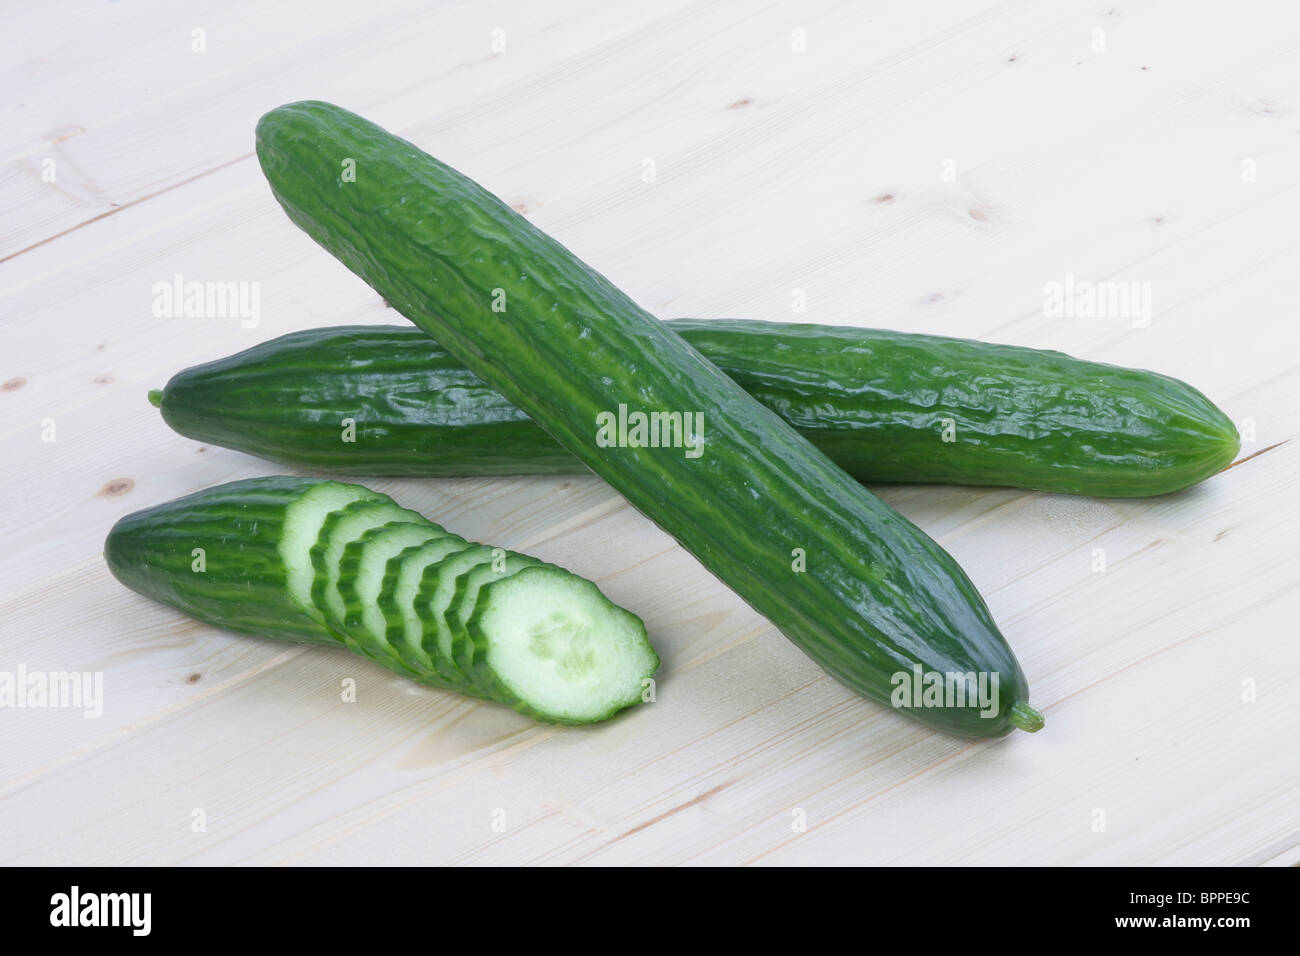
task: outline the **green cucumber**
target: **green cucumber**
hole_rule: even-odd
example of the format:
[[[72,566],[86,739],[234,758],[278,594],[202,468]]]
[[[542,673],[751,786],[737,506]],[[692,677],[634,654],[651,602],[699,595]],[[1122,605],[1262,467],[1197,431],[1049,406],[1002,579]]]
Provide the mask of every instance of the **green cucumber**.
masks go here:
[[[338,512],[360,501],[378,502],[384,500],[381,496],[361,486],[334,482],[309,482],[300,496],[290,502],[285,517],[285,527],[280,547],[281,557],[288,574],[288,590],[294,601],[323,626],[325,619],[312,595],[316,574],[312,559],[312,552],[324,526]]]
[[[439,671],[450,674],[453,679],[471,684],[471,678],[456,664],[460,655],[455,648],[455,635],[447,619],[447,612],[455,596],[458,577],[478,566],[490,564],[496,556],[504,555],[503,549],[477,544],[450,555],[442,561],[425,569],[415,602],[416,610],[425,631],[426,648],[437,664]]]
[[[338,644],[340,639],[324,625],[322,615],[309,603],[310,569],[305,541],[314,538],[326,513],[371,492],[356,486],[305,478],[279,477],[253,479],[225,484],[124,517],[115,524],[106,540],[105,559],[113,574],[128,588],[224,629],[284,641]]]
[[[396,672],[434,686],[492,700],[551,723],[586,723],[606,717],[641,700],[640,682],[633,689],[630,678],[598,687],[576,674],[556,672],[522,683],[511,672],[495,675],[489,662],[478,666],[479,681],[448,682],[442,673],[392,650],[368,599],[385,579],[397,538],[412,542],[422,533],[427,543],[402,550],[435,556],[439,543],[454,549],[460,540],[382,495],[354,486],[310,478],[268,477],[223,484],[122,518],[108,533],[104,555],[111,572],[130,589],[221,628],[278,640],[346,646]],[[592,636],[598,667],[646,683],[659,665],[638,618],[618,608],[623,617],[610,617],[612,630]],[[346,635],[332,601],[327,612],[311,600],[314,572],[309,556],[324,535],[327,556],[339,545],[345,562],[340,566],[336,555],[337,593],[345,594]],[[576,628],[604,598],[572,587],[580,578],[558,569],[547,599],[568,610]],[[520,631],[513,619],[502,618],[500,635],[492,624],[484,634],[484,647],[506,666],[518,666]],[[400,522],[367,532],[365,523],[382,515],[397,515]],[[358,548],[347,547],[353,536],[366,542]],[[476,605],[480,611],[490,603],[481,596]],[[640,635],[629,643],[629,625]],[[571,638],[586,641],[586,631]]]
[[[607,599],[595,585],[550,565],[540,564],[487,584],[467,625],[472,640],[484,651],[474,662],[474,680],[492,697],[523,702],[516,708],[532,716],[561,713],[573,721],[601,720],[612,714],[592,702],[597,693],[609,694],[616,701],[644,699],[650,683],[645,675],[653,666],[647,645],[640,639],[641,621]],[[605,651],[607,643],[619,646],[623,653],[614,656]]]
[[[262,117],[257,130],[257,155],[276,198],[292,220],[410,319],[671,535],[830,674],[855,691],[947,732],[984,737],[1040,728],[1043,719],[1029,705],[1025,677],[973,585],[951,557],[914,525],[883,503],[669,328],[478,184],[381,128],[333,105],[309,101],[281,107]],[[649,447],[631,440],[607,445],[609,419],[621,406],[645,413],[692,415],[691,447]],[[897,694],[914,673],[926,684],[974,674],[985,682],[983,700],[947,695]],[[479,624],[515,628],[517,617],[489,616],[494,593]],[[510,591],[512,610],[529,613],[526,632],[539,626],[523,599]],[[346,159],[360,171],[353,181],[340,178]],[[531,641],[514,630],[516,651]],[[508,580],[521,584],[536,568]]]
[[[779,414],[851,475],[863,482],[926,482],[1005,486],[1107,497],[1147,496],[1177,491],[1218,472],[1234,458],[1240,445],[1233,422],[1193,386],[1164,375],[1071,358],[1061,353],[885,330],[736,320],[677,320],[666,323],[761,403]],[[419,329],[407,326],[346,326],[293,332],[228,357],[181,371],[151,397],[169,426],[186,437],[329,473],[424,477],[574,473],[582,464],[527,416]],[[355,423],[355,441],[342,441],[345,420]]]
[[[509,577],[525,568],[541,564],[540,560],[513,552],[505,554],[501,561],[494,560],[485,565],[476,566],[464,572],[456,579],[453,597],[445,615],[448,628],[452,636],[452,646],[458,669],[472,680],[474,675],[474,662],[476,657],[482,654],[484,649],[477,647],[465,625],[477,609],[480,593],[484,586]]]
[[[441,561],[453,553],[471,547],[470,542],[451,534],[418,547],[408,549],[390,560],[386,569],[378,602],[387,620],[387,642],[398,650],[402,658],[410,665],[439,675],[448,682],[455,682],[457,676],[448,669],[441,668],[429,649],[436,646],[437,636],[433,633],[426,635],[424,624],[416,610],[416,598],[423,573],[426,568]]]
[[[346,612],[343,600],[338,591],[340,565],[344,550],[351,541],[359,538],[371,529],[393,522],[418,522],[426,520],[417,513],[401,507],[390,501],[374,501],[362,500],[351,504],[328,516],[310,553],[314,576],[311,592],[311,601],[324,616],[326,623],[346,633],[343,623]]]
[[[344,610],[342,630],[353,639],[381,649],[391,661],[395,670],[410,670],[411,666],[399,648],[389,641],[387,609],[379,603],[388,561],[406,548],[419,547],[447,536],[443,529],[429,523],[393,522],[370,529],[344,547],[339,564],[337,591]]]

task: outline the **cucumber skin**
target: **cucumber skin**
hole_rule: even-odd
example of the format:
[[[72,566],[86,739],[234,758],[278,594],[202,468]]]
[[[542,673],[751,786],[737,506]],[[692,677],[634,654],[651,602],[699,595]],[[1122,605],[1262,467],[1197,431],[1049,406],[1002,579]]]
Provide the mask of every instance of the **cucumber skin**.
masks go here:
[[[362,642],[357,642],[324,619],[303,611],[289,593],[286,570],[279,548],[287,508],[309,488],[327,479],[275,476],[241,480],[212,487],[123,517],[111,529],[105,543],[105,560],[114,576],[128,588],[221,629],[294,643],[312,643],[343,647],[398,674],[441,689],[463,690],[432,672],[423,672],[388,659]],[[192,571],[192,550],[204,549],[205,571]],[[387,497],[359,502],[371,505],[388,501]]]
[[[386,614],[384,614],[385,627],[383,636],[378,638],[369,632],[363,620],[363,608],[356,586],[356,576],[359,569],[362,543],[372,534],[368,532],[345,547],[340,565],[337,589],[346,611],[341,622],[336,622],[339,631],[359,652],[395,672],[418,680],[428,672],[426,667],[412,665],[388,639]],[[404,527],[418,528],[430,537],[445,535],[445,530],[431,522],[424,526],[408,521],[379,526],[371,532],[385,531],[397,525]],[[377,605],[381,595],[375,595]]]
[[[859,481],[990,485],[1106,497],[1135,497],[1170,493],[1197,483],[1229,464],[1240,446],[1234,424],[1190,384],[1155,373],[1078,360],[1056,352],[881,330],[752,321],[678,319],[666,323],[763,404],[775,411]],[[182,436],[333,474],[429,477],[572,473],[585,470],[574,456],[418,328],[406,326],[347,326],[294,332],[222,359],[183,370],[172,377],[157,399],[165,422]],[[355,421],[356,442],[341,442],[343,420]],[[956,441],[942,442],[944,419],[952,420]]]
[[[257,155],[274,194],[291,219],[406,316],[535,421],[672,536],[836,679],[858,693],[889,705],[894,674],[923,671],[998,674],[997,716],[983,719],[972,707],[896,708],[933,727],[959,735],[989,737],[1009,734],[1029,697],[1023,673],[972,584],[946,551],[815,449],[776,414],[754,400],[694,348],[565,249],[476,183],[373,124],[328,103],[304,102],[277,108],[257,124]],[[622,401],[639,409],[706,413],[705,454],[685,460],[681,449],[597,448],[596,418]],[[807,571],[792,572],[792,549],[806,549]],[[339,181],[345,158],[356,163],[356,182]],[[506,310],[493,311],[496,289],[505,294]]]
[[[222,629],[285,641],[343,645],[343,641],[319,621],[297,607],[289,596],[286,571],[278,548],[287,507],[320,479],[291,477],[251,478],[221,485],[122,517],[111,529],[105,543],[105,560],[115,577],[128,588]],[[192,571],[195,547],[204,549],[205,571]]]

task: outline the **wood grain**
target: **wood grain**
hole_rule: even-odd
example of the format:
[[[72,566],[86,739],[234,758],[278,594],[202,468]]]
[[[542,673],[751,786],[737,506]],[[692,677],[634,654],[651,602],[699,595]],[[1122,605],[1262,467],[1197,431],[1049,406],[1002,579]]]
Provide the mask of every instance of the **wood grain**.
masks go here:
[[[1300,860],[1298,565],[1300,222],[1300,11],[1280,2],[1102,5],[1064,2],[556,3],[151,3],[14,7],[0,42],[0,202],[0,475],[8,547],[0,551],[0,668],[102,672],[103,716],[65,708],[0,710],[0,843],[7,863],[845,864],[1297,864]],[[605,485],[589,477],[372,483],[461,533],[567,564],[644,617],[664,658],[656,702],[609,724],[577,731],[540,727],[501,709],[413,686],[347,654],[232,637],[145,602],[111,579],[99,556],[107,527],[128,510],[276,467],[171,435],[144,397],[176,370],[300,327],[399,320],[376,296],[291,226],[270,197],[252,155],[252,128],[263,110],[302,97],[332,99],[384,123],[495,189],[658,314],[822,321],[981,337],[1158,370],[1192,380],[1244,427],[1242,462],[1199,488],[1155,501],[1101,501],[988,489],[894,487],[880,493],[952,551],[981,589],[1024,665],[1048,728],[990,744],[947,739],[846,693]],[[260,283],[261,320],[155,318],[151,288],[175,276]],[[1043,286],[1068,276],[1150,284],[1152,318],[1046,318]],[[342,701],[343,680],[357,681],[357,702]]]

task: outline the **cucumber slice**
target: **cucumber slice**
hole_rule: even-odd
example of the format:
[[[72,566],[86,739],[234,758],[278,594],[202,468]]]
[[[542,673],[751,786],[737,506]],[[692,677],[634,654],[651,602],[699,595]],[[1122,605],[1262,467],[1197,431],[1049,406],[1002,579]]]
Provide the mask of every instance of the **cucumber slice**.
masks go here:
[[[449,556],[439,563],[428,566],[424,571],[415,604],[416,610],[424,628],[426,648],[437,664],[439,671],[451,674],[458,681],[468,685],[472,683],[470,677],[456,665],[453,644],[453,636],[446,618],[446,613],[454,597],[457,578],[470,569],[491,562],[498,549],[483,544],[473,544],[467,548]]]
[[[474,642],[486,650],[474,663],[475,678],[493,697],[537,718],[557,723],[584,723],[603,719],[641,700],[646,681],[658,668],[659,658],[648,642],[641,619],[609,601],[594,584],[553,565],[525,568],[510,577],[485,585],[466,627]]]
[[[486,585],[506,578],[526,568],[543,564],[539,559],[508,551],[501,561],[494,560],[484,565],[474,566],[457,577],[454,586],[453,598],[445,616],[451,636],[451,646],[455,662],[461,672],[473,678],[473,664],[479,652],[465,625],[474,612],[481,589]]]
[[[398,506],[389,499],[378,501],[357,501],[328,516],[310,553],[314,574],[311,591],[311,601],[322,615],[326,624],[338,632],[340,637],[351,649],[383,664],[388,656],[381,648],[366,641],[354,640],[344,626],[344,606],[338,591],[339,565],[344,547],[372,528],[393,522],[430,523],[420,514]]]
[[[407,549],[389,560],[386,568],[378,602],[387,622],[386,640],[410,665],[438,675],[443,681],[460,686],[458,675],[440,666],[437,659],[426,646],[425,626],[416,611],[416,603],[425,569],[455,553],[475,546],[450,532],[444,537]],[[436,645],[436,635],[429,633],[428,646]]]
[[[282,536],[277,548],[286,570],[286,579],[290,598],[313,619],[323,623],[324,617],[312,601],[311,594],[314,576],[311,553],[324,525],[333,514],[350,505],[364,501],[372,502],[382,500],[382,496],[357,485],[334,482],[322,482],[311,487],[286,508]]]
[[[378,605],[388,560],[408,548],[417,547],[446,537],[446,532],[432,523],[394,522],[370,529],[344,546],[339,564],[337,591],[343,607],[343,629],[354,641],[370,643],[386,653],[391,667],[421,679],[439,676],[428,669],[415,669],[388,640],[388,628],[385,610]]]

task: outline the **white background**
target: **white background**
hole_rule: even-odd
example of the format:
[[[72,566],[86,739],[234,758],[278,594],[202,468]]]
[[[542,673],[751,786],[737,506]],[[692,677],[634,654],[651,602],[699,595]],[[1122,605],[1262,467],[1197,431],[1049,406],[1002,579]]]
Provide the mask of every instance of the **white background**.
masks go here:
[[[1292,863],[1300,861],[1297,537],[1297,316],[1300,312],[1300,9],[1291,3],[1131,2],[494,3],[155,2],[10,4],[0,39],[0,383],[0,668],[102,671],[107,702],[97,721],[68,710],[0,710],[0,855],[14,863]],[[881,493],[953,552],[983,592],[1026,671],[1047,729],[990,743],[953,740],[850,695],[595,478],[372,482],[457,532],[568,565],[644,617],[664,660],[657,702],[592,730],[543,728],[502,709],[415,686],[339,651],[274,644],[218,632],[124,590],[102,565],[102,538],[117,516],[212,484],[283,469],[171,435],[144,397],[176,371],[296,328],[399,320],[368,288],[292,227],[270,196],[253,155],[253,127],[263,111],[300,97],[333,100],[399,132],[499,192],[660,316],[729,316],[881,326],[1027,345],[1170,373],[1196,384],[1248,430],[1243,462],[1191,492],[1151,501],[1102,501],[1001,490],[897,486]],[[174,277],[261,283],[262,323],[154,318],[151,287]],[[1043,286],[1066,278],[1149,283],[1153,319],[1044,317]],[[339,681],[351,677],[360,700],[340,703]],[[791,315],[793,290],[806,292],[808,312]]]

